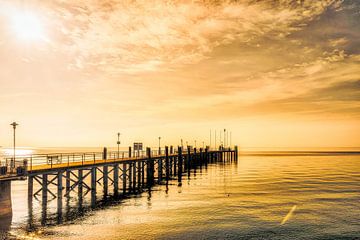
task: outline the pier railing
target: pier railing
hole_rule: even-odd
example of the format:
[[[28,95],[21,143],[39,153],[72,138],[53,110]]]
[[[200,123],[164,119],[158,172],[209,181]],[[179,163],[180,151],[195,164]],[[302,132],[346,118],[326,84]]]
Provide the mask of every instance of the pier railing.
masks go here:
[[[146,158],[146,151],[134,151],[130,149],[127,151],[108,151],[106,150],[102,152],[85,152],[63,153],[36,154],[26,155],[17,155],[14,162],[14,157],[4,156],[0,161],[0,176],[6,174],[11,174],[22,175],[26,173],[26,171],[31,171],[38,170],[40,167],[49,169],[58,168],[65,168],[71,166],[78,166],[87,165],[125,160],[135,160],[141,158]],[[151,156],[156,157],[165,156],[165,149],[157,149],[155,150],[151,150]],[[177,154],[177,148],[171,148],[170,154]],[[190,153],[193,153],[197,150],[189,146]],[[213,151],[218,149],[205,148],[209,151]],[[222,150],[230,150],[230,148],[226,149],[222,147]],[[185,155],[188,151],[184,151]]]

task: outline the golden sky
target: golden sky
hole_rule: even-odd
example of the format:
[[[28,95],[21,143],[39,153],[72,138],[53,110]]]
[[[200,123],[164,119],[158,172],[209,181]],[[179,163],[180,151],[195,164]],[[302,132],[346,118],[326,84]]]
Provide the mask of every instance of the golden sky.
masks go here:
[[[18,121],[18,144],[22,146],[111,146],[116,144],[116,132],[121,131],[124,145],[137,140],[153,145],[157,145],[157,136],[163,136],[163,144],[178,144],[180,137],[189,142],[209,141],[209,130],[229,129],[232,133],[232,142],[244,147],[355,147],[360,145],[360,1],[304,0],[298,1],[280,0],[204,1],[110,0],[54,0],[50,1],[30,0],[24,1],[0,0],[0,146],[11,146],[11,121]]]

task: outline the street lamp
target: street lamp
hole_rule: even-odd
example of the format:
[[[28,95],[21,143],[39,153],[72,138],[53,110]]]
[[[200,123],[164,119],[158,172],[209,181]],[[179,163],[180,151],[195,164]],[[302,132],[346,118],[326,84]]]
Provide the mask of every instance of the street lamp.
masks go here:
[[[14,122],[10,124],[13,128],[13,158],[11,162],[11,166],[10,167],[12,173],[12,171],[15,166],[15,162],[16,152],[15,147],[16,149],[16,136],[15,131],[16,133],[16,128],[19,124],[15,122]]]
[[[226,147],[226,142],[227,144],[226,139],[226,129],[224,129],[224,147]]]
[[[121,133],[117,133],[118,138],[117,143],[118,147],[117,152],[118,157],[117,155],[118,159],[120,155],[119,147],[121,143],[120,141],[120,137]]]

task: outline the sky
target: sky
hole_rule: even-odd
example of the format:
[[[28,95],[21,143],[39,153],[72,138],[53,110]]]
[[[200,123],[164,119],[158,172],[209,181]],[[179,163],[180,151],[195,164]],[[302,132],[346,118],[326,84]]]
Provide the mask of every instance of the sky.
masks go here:
[[[66,146],[115,146],[119,131],[123,147],[139,140],[150,146],[157,146],[158,136],[162,136],[162,144],[179,144],[181,139],[193,145],[195,140],[209,145],[211,130],[213,146],[216,131],[218,145],[220,132],[225,128],[232,135],[231,142],[242,147],[360,147],[360,1],[308,0],[293,1],[285,0],[198,1],[162,0],[88,0],[19,1],[15,0],[0,0],[0,146],[12,146],[11,122],[16,121],[20,124],[17,129],[17,142],[19,146],[47,147]]]

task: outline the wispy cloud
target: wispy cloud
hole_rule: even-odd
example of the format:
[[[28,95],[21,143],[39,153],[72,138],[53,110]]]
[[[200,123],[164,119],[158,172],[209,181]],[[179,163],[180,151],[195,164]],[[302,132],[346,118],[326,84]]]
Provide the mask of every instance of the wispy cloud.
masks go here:
[[[162,1],[154,0],[140,1],[54,1],[44,4],[52,14],[55,26],[61,30],[62,40],[66,49],[73,51],[76,58],[74,66],[79,67],[97,67],[103,71],[112,73],[121,72],[134,72],[158,70],[180,64],[196,63],[203,59],[207,58],[216,47],[234,42],[238,42],[242,44],[252,44],[262,37],[282,38],[306,26],[308,22],[318,16],[329,7],[339,7],[332,1],[303,1],[299,3],[292,1],[267,2],[241,1]]]

